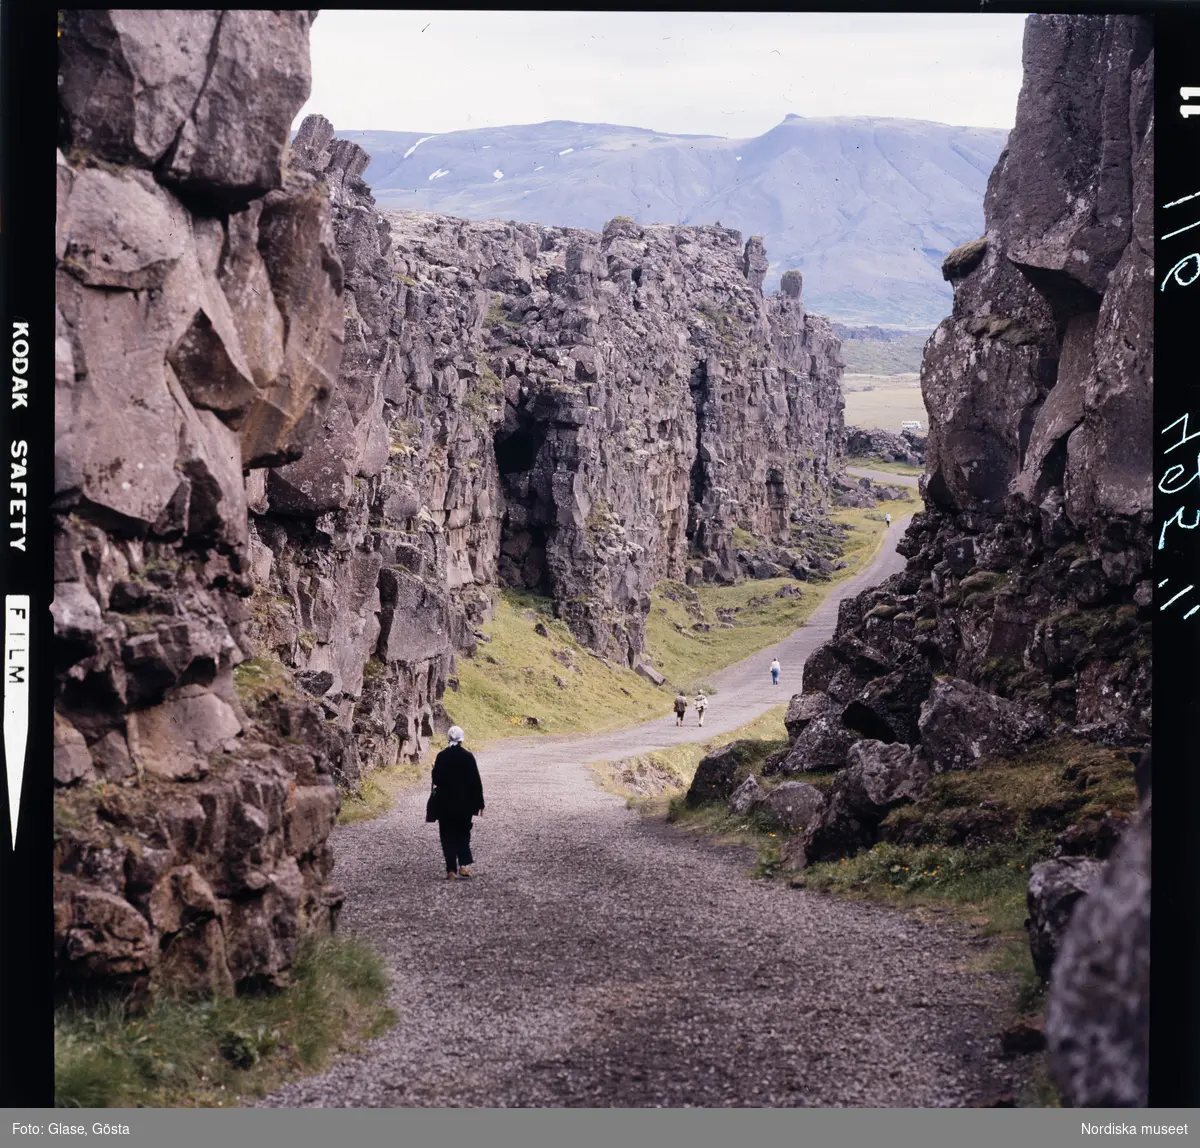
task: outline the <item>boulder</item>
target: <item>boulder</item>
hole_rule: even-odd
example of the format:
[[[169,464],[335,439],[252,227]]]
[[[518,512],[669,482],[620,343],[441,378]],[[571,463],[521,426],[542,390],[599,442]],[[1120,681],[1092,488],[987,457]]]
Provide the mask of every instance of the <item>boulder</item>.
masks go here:
[[[928,699],[922,704],[918,725],[923,753],[934,763],[938,771],[969,768],[984,755],[1006,756],[1016,753],[1050,732],[1051,724],[1046,714],[989,693],[961,679],[935,678]]]
[[[239,733],[242,727],[231,706],[216,694],[198,691],[149,708],[130,712],[127,720],[132,757],[139,770],[164,779],[177,780],[198,778],[209,772],[209,755]]]
[[[930,775],[930,767],[913,748],[900,743],[888,744],[876,741],[860,741],[849,749],[846,768],[834,778],[823,807],[788,853],[787,861],[799,869],[812,862],[838,859],[876,842],[879,824],[891,809],[917,799]]]
[[[1078,857],[1068,857],[1034,864],[1030,869],[1027,896],[1028,917],[1026,923],[1033,962],[1038,975],[1044,980],[1048,980],[1063,936],[1076,905],[1095,883],[1104,867],[1102,862]]]
[[[828,701],[822,693],[797,693],[791,698],[784,719],[784,724],[790,739],[796,739],[812,721],[829,708]]]
[[[825,797],[813,786],[805,782],[787,781],[766,793],[759,799],[757,807],[771,820],[784,829],[795,832],[803,829],[818,817],[825,804]]]
[[[635,672],[656,686],[662,686],[665,681],[665,677],[651,666],[643,662],[640,662],[635,665]]]
[[[685,798],[688,807],[696,807],[703,804],[727,800],[748,774],[748,763],[753,760],[757,749],[757,742],[742,740],[730,743],[705,756],[698,765]]]
[[[240,207],[283,183],[283,163],[292,121],[309,94],[311,82],[308,41],[312,15],[309,11],[228,10],[221,12],[212,45],[204,49],[207,67],[203,84],[159,169],[161,178],[192,196],[226,206]]]
[[[757,806],[762,800],[766,792],[760,784],[755,776],[751,775],[746,777],[733,792],[728,801],[728,812],[734,816],[744,816]]]
[[[805,710],[805,723],[799,734],[791,744],[786,757],[773,767],[772,771],[787,774],[841,769],[845,765],[847,752],[860,736],[842,723],[840,709],[826,694],[808,695],[815,699]]]
[[[213,38],[220,18],[218,11],[122,10],[71,10],[64,11],[60,43],[59,97],[73,143],[109,161],[151,168],[163,158],[188,118],[205,81]]]
[[[1045,1022],[1050,1068],[1065,1103],[1073,1107],[1145,1107],[1148,1095],[1151,816],[1149,808],[1129,832],[1075,910],[1061,942],[1051,976]]]
[[[127,982],[149,973],[159,958],[150,926],[145,918],[123,897],[99,888],[76,884],[68,886],[61,880],[56,884],[55,903],[55,938],[59,967],[67,981],[108,981]]]
[[[92,758],[85,739],[72,724],[56,712],[54,716],[53,748],[54,752],[53,765],[54,781],[59,785],[66,785],[81,781],[93,781],[96,776]]]

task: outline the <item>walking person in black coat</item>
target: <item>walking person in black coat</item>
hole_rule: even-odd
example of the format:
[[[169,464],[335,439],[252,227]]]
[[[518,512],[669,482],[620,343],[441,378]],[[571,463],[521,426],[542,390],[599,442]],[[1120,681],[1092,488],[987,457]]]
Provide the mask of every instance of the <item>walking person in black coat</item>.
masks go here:
[[[433,793],[431,799],[439,826],[439,835],[445,859],[448,880],[471,877],[469,867],[473,862],[470,846],[472,818],[485,812],[481,780],[475,757],[462,746],[464,732],[461,727],[452,726],[448,732],[449,745],[436,756],[432,772]]]

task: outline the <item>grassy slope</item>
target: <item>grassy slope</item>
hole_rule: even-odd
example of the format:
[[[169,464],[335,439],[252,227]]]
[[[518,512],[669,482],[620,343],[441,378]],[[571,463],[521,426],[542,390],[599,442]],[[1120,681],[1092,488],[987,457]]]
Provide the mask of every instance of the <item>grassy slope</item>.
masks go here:
[[[494,619],[482,629],[490,641],[479,645],[474,656],[458,660],[458,690],[449,690],[442,701],[452,719],[466,730],[473,746],[481,747],[498,738],[542,732],[551,734],[601,732],[669,713],[673,695],[682,687],[686,692],[705,682],[706,676],[784,638],[808,618],[837,582],[854,575],[873,559],[882,541],[886,511],[897,517],[921,508],[919,501],[886,502],[871,510],[851,509],[833,511],[833,518],[848,530],[843,549],[848,566],[830,583],[800,583],[788,578],[695,588],[704,620],[714,628],[705,633],[691,629],[698,618],[668,594],[685,595],[692,591],[675,583],[665,582],[655,589],[647,625],[648,660],[668,678],[663,687],[656,687],[627,667],[605,663],[582,648],[563,623],[552,619],[550,601],[508,591],[500,595]],[[740,609],[730,629],[718,627],[716,609]],[[795,585],[799,597],[773,597],[782,585]],[[550,637],[536,633],[540,623]]]
[[[341,937],[303,943],[293,970],[293,985],[283,993],[185,1001],[159,1000],[139,1014],[116,1000],[91,1008],[61,1007],[55,1016],[55,1104],[60,1107],[209,1107],[237,1105],[244,1096],[261,1096],[283,1080],[322,1068],[336,1053],[354,1049],[362,1040],[378,1035],[396,1022],[395,1013],[384,1005],[389,981],[382,959],[367,946]]]
[[[847,373],[887,375],[919,371],[925,344],[929,337],[929,332],[921,332],[890,340],[870,339],[843,339],[841,353]]]
[[[920,477],[924,472],[924,468],[911,466],[904,463],[885,461],[868,457],[846,457],[845,466],[880,471],[913,477]]]

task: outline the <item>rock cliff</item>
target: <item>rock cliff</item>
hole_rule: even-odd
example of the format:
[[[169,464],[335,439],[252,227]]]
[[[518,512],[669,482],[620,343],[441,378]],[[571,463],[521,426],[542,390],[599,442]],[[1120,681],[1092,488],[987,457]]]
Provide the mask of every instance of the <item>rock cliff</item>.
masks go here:
[[[326,195],[314,178],[285,164],[288,127],[309,90],[308,12],[67,12],[62,25],[57,239],[55,549],[56,964],[63,987],[92,982],[216,989],[281,979],[304,931],[330,929],[339,900],[326,841],[340,802],[330,774],[332,744],[318,713],[284,698],[246,708],[234,676],[254,647],[248,633],[253,576],[244,471],[295,457],[334,390],[343,336],[343,276]]]
[[[930,419],[924,513],[917,516],[901,544],[908,568],[878,588],[842,605],[834,639],[810,658],[788,722],[795,734],[784,772],[846,766],[849,746],[863,744],[834,785],[845,801],[830,801],[799,847],[801,864],[873,842],[880,822],[897,803],[912,800],[930,771],[969,768],[981,757],[1010,755],[1054,733],[1130,749],[1147,745],[1150,734],[1153,76],[1150,23],[1128,16],[1034,16],[1026,24],[1025,75],[1013,131],[987,186],[985,235],[949,254],[943,271],[954,287],[954,308],[926,345],[921,382]],[[1128,996],[1122,1007],[1104,1006],[1124,1026],[1105,1035],[1086,1016],[1092,993],[1055,978],[1046,1029],[1053,1063],[1068,1103],[1145,1103],[1144,1040],[1131,1035],[1146,1015],[1133,998],[1144,989],[1145,977],[1123,966],[1118,992]],[[1148,890],[1148,873],[1100,882],[1123,893],[1118,915],[1094,905],[1080,916],[1092,940],[1123,925],[1147,930],[1148,915],[1131,904]],[[1131,845],[1109,863],[1120,867],[1144,860],[1145,849]],[[1085,1061],[1110,1057],[1105,1087]],[[1146,945],[1127,938],[1128,966],[1145,957]]]
[[[94,12],[67,14],[61,39],[56,470],[56,959],[61,982],[218,989],[284,980],[300,934],[331,927],[339,900],[327,838],[338,809],[337,783],[353,785],[368,769],[422,756],[444,715],[439,700],[502,584],[541,594],[596,653],[632,664],[642,655],[649,589],[661,578],[734,579],[742,572],[734,530],[756,534],[786,566],[829,565],[815,547],[842,447],[839,343],[827,322],[804,312],[798,272],[765,298],[762,242],[722,228],[607,226],[603,233],[379,211],[362,177],[370,157],[312,116],[287,149],[287,126],[308,92],[308,13]]]
[[[444,715],[439,701],[459,655],[470,654],[498,583],[545,595],[587,645],[630,665],[642,651],[649,590],[660,578],[736,578],[740,571],[732,534],[737,525],[769,541],[798,564],[824,508],[841,441],[838,344],[824,321],[803,312],[797,273],[778,297],[762,297],[762,245],[722,229],[641,228],[617,219],[602,234],[508,223],[474,223],[423,213],[379,213],[361,176],[369,157],[319,117],[309,117],[293,142],[293,163],[324,181],[333,205],[333,224],[345,273],[346,332],[340,381],[302,459],[252,476],[250,542],[256,587],[253,629],[268,675],[276,665],[319,701],[338,743],[337,776],[352,783],[363,770],[421,756]]]

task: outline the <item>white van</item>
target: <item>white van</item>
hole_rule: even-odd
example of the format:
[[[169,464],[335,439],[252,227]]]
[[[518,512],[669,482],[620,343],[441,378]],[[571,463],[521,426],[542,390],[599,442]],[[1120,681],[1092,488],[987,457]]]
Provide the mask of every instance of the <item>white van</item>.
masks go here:
[[[902,421],[901,428],[901,432],[910,430],[915,431],[920,431],[922,425],[919,421],[913,420]]]

